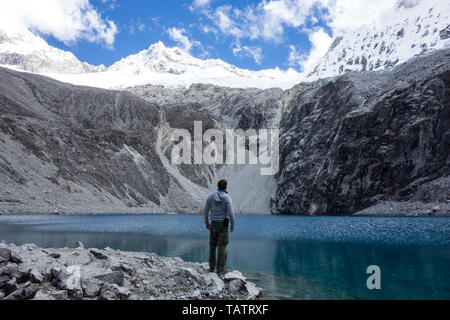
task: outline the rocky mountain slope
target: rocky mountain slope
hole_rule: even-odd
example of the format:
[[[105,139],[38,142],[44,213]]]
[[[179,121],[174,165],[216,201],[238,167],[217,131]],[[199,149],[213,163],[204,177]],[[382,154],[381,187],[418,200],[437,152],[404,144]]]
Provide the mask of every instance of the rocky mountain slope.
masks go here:
[[[311,83],[300,84],[291,102],[284,106],[281,124],[281,171],[278,177],[278,188],[272,204],[272,212],[281,213],[329,214],[355,213],[384,200],[411,200],[423,184],[450,175],[450,50],[444,50],[434,54],[412,60],[390,71],[371,73],[351,73],[338,77]],[[449,191],[440,190],[439,200],[430,194],[428,202],[450,200]]]
[[[321,59],[316,67],[307,76],[312,79],[336,76],[353,71],[378,71],[392,68],[405,62],[417,55],[450,47],[450,2],[438,0],[415,0],[411,1],[398,1],[396,9],[384,14],[382,22],[374,22],[364,26],[358,26],[358,29],[336,34],[333,43],[325,56]]]
[[[230,182],[230,190],[239,213],[351,214],[386,201],[407,204],[413,201],[423,203],[441,202],[440,211],[450,210],[448,191],[435,189],[449,175],[450,79],[450,51],[444,50],[417,58],[390,71],[354,73],[310,83],[301,83],[289,90],[273,89],[233,89],[209,85],[195,85],[188,89],[168,89],[152,86],[133,87],[124,92],[69,85],[44,77],[0,68],[0,200],[2,212],[66,212],[70,213],[173,212],[200,212],[205,197],[219,178],[226,177]],[[276,177],[261,176],[257,166],[220,166],[196,165],[172,166],[170,162],[170,134],[172,128],[184,128],[193,131],[193,121],[203,120],[203,130],[211,128],[280,128],[280,172]]]

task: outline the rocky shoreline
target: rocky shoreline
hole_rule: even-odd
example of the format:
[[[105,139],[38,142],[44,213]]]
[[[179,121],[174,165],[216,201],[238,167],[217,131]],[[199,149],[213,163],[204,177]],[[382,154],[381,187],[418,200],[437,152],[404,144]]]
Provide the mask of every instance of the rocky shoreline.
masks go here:
[[[153,253],[131,252],[110,249],[85,248],[81,242],[77,243],[74,248],[41,248],[33,244],[26,244],[19,246],[2,242],[0,246],[0,300],[149,300],[253,300],[262,297],[262,289],[250,282],[238,271],[229,272],[222,276],[209,272],[206,263],[190,263],[178,258],[161,257]]]

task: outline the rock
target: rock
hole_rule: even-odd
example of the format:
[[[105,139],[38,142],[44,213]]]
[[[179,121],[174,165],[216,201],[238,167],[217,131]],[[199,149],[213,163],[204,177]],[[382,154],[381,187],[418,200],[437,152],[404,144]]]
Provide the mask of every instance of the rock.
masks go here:
[[[7,260],[2,257],[0,257],[0,264],[2,264],[8,262],[8,260]]]
[[[432,181],[450,174],[448,141],[450,124],[450,91],[450,59],[449,50],[413,59],[388,72],[349,73],[343,76],[302,84],[283,108],[283,114],[279,125],[280,129],[280,170],[277,175],[277,190],[271,201],[272,214],[332,215],[353,214],[374,205],[379,199],[407,202],[414,197],[420,185],[427,181]],[[390,135],[383,136],[387,130],[393,131]],[[397,79],[403,79],[400,86]],[[432,196],[428,202],[436,200]]]
[[[138,254],[140,255],[134,255],[133,258],[142,260],[146,260],[150,259],[150,257],[146,255],[142,254]]]
[[[41,288],[35,295],[33,298],[33,300],[53,300],[51,296],[50,298],[50,295],[46,294]]]
[[[68,291],[64,290],[57,290],[59,291],[54,291],[50,293],[50,296],[56,300],[67,300],[69,296],[68,293]]]
[[[256,286],[255,284],[251,282],[247,282],[245,285],[245,288],[248,294],[248,299],[253,300],[262,296],[263,292],[261,288],[257,287]]]
[[[432,209],[433,212],[438,212],[440,210],[440,206],[434,206]]]
[[[9,276],[5,275],[1,275],[1,269],[0,271],[0,288],[1,288],[3,284],[11,280],[11,278]]]
[[[51,268],[52,280],[52,284],[59,289],[72,291],[74,293],[82,290],[81,285],[81,272],[80,267],[76,265],[73,265],[66,268],[65,267],[59,268]]]
[[[116,284],[114,284],[104,283],[100,291],[100,298],[103,300],[127,300],[130,295],[130,291],[122,287],[120,287]]]
[[[14,252],[11,252],[11,254],[10,261],[14,263],[19,264],[23,263],[22,259]]]
[[[106,273],[98,275],[93,278],[95,278],[104,282],[111,284],[116,284],[120,286],[122,286],[124,282],[124,273],[121,271],[114,271],[112,272]]]
[[[79,248],[84,249],[84,245],[81,241],[77,241],[75,244],[75,248]]]
[[[104,260],[108,259],[108,256],[100,251],[101,250],[95,249],[91,249],[90,252],[92,255],[98,259],[104,259]]]
[[[111,268],[111,270],[116,271],[122,271],[127,273],[131,275],[134,271],[134,268],[131,266],[127,264],[123,263],[118,263],[120,264],[113,265]]]
[[[211,290],[216,293],[217,293],[221,292],[224,288],[224,283],[216,273],[210,273],[205,276],[207,277],[211,280],[210,285],[212,287]]]
[[[226,281],[230,281],[235,279],[239,279],[243,281],[244,282],[246,282],[246,278],[243,276],[241,272],[234,270],[236,271],[229,272],[224,275],[224,280]]]
[[[36,269],[32,269],[29,274],[30,274],[30,281],[33,283],[40,283],[44,281],[44,277],[41,272],[40,272]]]
[[[8,295],[14,292],[18,289],[17,282],[15,278],[13,278],[7,282],[3,284],[2,289],[5,293],[7,295]]]
[[[11,258],[11,250],[7,248],[1,247],[0,248],[0,257],[7,261]]]
[[[53,258],[58,259],[61,257],[61,254],[57,253],[50,253],[49,256]]]
[[[30,278],[29,271],[30,270],[22,267],[17,266],[19,265],[13,263],[9,263],[1,268],[1,274],[10,278],[15,278],[17,281],[17,283],[22,283],[27,282]]]
[[[188,278],[192,278],[194,280],[198,282],[203,282],[203,279],[200,278],[198,274],[191,268],[187,268],[184,267],[180,268],[179,274],[184,277]]]
[[[38,285],[36,284],[27,283],[21,288],[15,291],[4,298],[4,300],[28,300],[34,298],[35,295],[39,289],[40,289]]]
[[[229,292],[233,295],[237,295],[242,294],[245,292],[246,294],[246,290],[245,283],[242,279],[234,279],[230,281],[228,285]]]
[[[99,293],[102,286],[102,285],[98,280],[90,278],[85,278],[87,279],[82,279],[82,286],[84,294],[85,297],[92,298],[96,297]]]
[[[0,291],[0,300],[4,298],[5,297],[5,293],[2,291]]]

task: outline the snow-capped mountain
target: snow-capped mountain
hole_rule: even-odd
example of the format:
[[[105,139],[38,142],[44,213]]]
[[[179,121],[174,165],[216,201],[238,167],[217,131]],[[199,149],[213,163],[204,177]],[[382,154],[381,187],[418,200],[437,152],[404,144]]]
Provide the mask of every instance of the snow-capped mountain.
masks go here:
[[[108,70],[113,71],[134,72],[132,73],[139,74],[145,70],[162,73],[177,74],[179,75],[197,69],[204,70],[214,68],[221,68],[230,73],[240,76],[249,76],[255,74],[265,78],[264,75],[247,70],[240,69],[219,59],[210,59],[204,60],[193,57],[178,47],[170,48],[166,47],[161,41],[150,46],[148,49],[122,59],[111,66]]]
[[[104,71],[107,69],[103,66],[93,66],[87,63],[79,61],[71,52],[64,51],[49,45],[45,40],[34,34],[29,31],[23,30],[23,31],[11,33],[0,31],[0,65],[11,67],[21,70],[37,73],[56,73],[79,74],[83,73]]]
[[[419,54],[450,47],[450,2],[446,0],[403,0],[398,2],[395,10],[384,16],[382,26],[373,23],[351,31],[335,35],[335,39],[327,53],[313,70],[308,75],[308,79],[336,76],[351,71],[377,71],[393,67],[402,63]]]
[[[301,74],[292,69],[284,71],[277,68],[258,71],[240,69],[219,59],[208,59],[204,60],[193,57],[185,51],[176,47],[170,48],[165,46],[161,41],[152,45],[147,49],[122,59],[111,66],[104,72],[94,74],[76,75],[51,75],[52,77],[75,84],[88,85],[107,88],[120,88],[146,84],[159,85],[166,87],[188,87],[194,83],[204,83],[232,87],[245,87],[268,88],[273,87],[290,88],[301,80]]]
[[[169,88],[183,88],[195,83],[213,84],[218,86],[246,88],[251,87],[264,89],[274,87],[288,89],[303,81],[312,81],[320,78],[336,76],[351,71],[378,71],[396,66],[419,54],[450,47],[450,2],[439,0],[399,0],[395,8],[382,17],[382,24],[376,22],[343,32],[334,35],[334,42],[315,68],[301,73],[293,69],[281,70],[277,68],[258,71],[240,69],[219,59],[202,59],[196,58],[180,48],[170,48],[159,42],[140,52],[124,58],[107,68],[103,66],[93,66],[78,60],[72,53],[58,49],[47,44],[45,40],[30,32],[11,34],[0,31],[0,65],[30,72],[40,73],[65,82],[103,88],[123,88],[140,85],[159,85]]]

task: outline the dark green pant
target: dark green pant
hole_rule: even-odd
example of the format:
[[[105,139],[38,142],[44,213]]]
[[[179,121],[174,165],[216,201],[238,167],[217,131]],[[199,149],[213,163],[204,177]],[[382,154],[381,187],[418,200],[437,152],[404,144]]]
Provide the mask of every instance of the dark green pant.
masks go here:
[[[229,239],[228,234],[228,227],[224,226],[223,221],[212,221],[210,231],[210,249],[209,262],[210,270],[214,270],[216,267],[216,250],[218,246],[217,272],[221,272],[224,271],[225,266],[227,258],[227,254],[226,247],[228,243]]]

